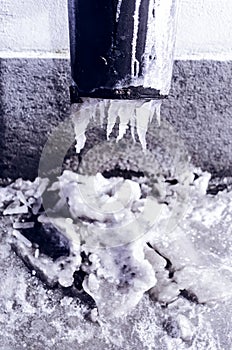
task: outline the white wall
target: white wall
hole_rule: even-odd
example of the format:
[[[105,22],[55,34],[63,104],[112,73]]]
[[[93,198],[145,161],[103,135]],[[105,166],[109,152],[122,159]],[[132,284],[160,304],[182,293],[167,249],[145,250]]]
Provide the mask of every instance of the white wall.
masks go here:
[[[0,0],[0,57],[68,57],[69,50],[68,43],[67,4],[67,0]],[[209,59],[232,60],[232,0],[180,0],[180,9],[177,36],[176,51],[175,57],[179,59]]]
[[[179,0],[180,2],[176,47],[176,58],[185,59],[199,59],[203,58],[207,59],[232,60],[232,0]]]
[[[18,57],[22,56],[27,57],[40,55],[46,57],[67,56],[68,52],[68,27],[67,0],[0,0],[0,57],[6,56],[7,57]]]

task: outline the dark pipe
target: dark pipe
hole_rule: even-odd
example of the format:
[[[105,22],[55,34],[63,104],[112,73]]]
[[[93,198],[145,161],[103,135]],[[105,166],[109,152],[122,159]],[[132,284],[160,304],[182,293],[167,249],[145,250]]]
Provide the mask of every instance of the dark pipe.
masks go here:
[[[132,46],[134,27],[134,19],[136,0],[122,0],[120,10],[117,12],[120,0],[68,0],[69,8],[70,43],[71,53],[71,65],[73,84],[71,88],[71,98],[72,102],[78,102],[80,97],[91,97],[117,99],[159,99],[164,97],[159,90],[152,87],[144,87],[138,84],[134,85],[132,81],[134,73],[139,79],[143,74],[143,67],[144,53],[147,34],[147,29],[149,0],[141,0],[139,7],[138,28],[136,35],[136,46],[135,57],[138,63],[138,71],[132,72]]]

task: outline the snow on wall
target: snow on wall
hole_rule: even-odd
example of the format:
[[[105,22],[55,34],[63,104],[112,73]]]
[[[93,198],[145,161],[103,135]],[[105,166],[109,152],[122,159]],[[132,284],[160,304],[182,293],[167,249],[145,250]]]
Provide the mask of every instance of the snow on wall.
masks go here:
[[[67,0],[22,0],[18,1],[12,0],[0,0],[0,57],[62,57],[67,58],[69,54],[68,26],[67,13]],[[175,58],[180,59],[207,59],[232,60],[232,23],[231,19],[232,13],[232,0],[180,0],[180,13],[178,27]]]

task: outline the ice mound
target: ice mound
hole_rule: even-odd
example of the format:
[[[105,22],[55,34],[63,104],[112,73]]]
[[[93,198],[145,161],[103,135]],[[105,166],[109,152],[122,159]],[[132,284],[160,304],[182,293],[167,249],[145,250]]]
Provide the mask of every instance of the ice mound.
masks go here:
[[[100,173],[90,176],[77,174],[71,171],[66,171],[52,184],[46,179],[37,178],[34,182],[19,180],[6,187],[0,188],[0,207],[4,215],[11,216],[13,223],[11,241],[17,252],[35,273],[50,285],[76,289],[79,294],[86,293],[94,299],[101,318],[125,315],[136,306],[146,291],[154,299],[165,306],[183,296],[195,302],[204,303],[232,296],[232,267],[229,259],[232,243],[228,236],[228,253],[221,259],[221,252],[214,251],[209,231],[223,219],[231,220],[232,205],[230,192],[224,191],[216,196],[206,195],[209,179],[209,173],[202,173],[199,169],[195,169],[176,181],[171,181],[161,177],[156,184],[157,191],[152,191],[146,177],[133,178],[129,180],[121,177],[104,178]],[[51,196],[53,205],[48,208],[44,200],[45,196]],[[38,237],[42,234],[50,249],[43,247]],[[58,253],[52,256],[51,252],[57,249]],[[200,234],[201,245],[197,242]]]

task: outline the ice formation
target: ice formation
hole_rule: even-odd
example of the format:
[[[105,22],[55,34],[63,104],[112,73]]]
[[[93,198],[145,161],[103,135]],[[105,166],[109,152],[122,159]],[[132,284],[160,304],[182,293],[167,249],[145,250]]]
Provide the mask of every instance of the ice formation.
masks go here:
[[[120,13],[122,2],[124,0],[118,0],[117,8],[116,17],[116,21],[120,20],[119,19]]]
[[[133,78],[138,78],[139,70],[139,62],[136,57],[136,49],[138,37],[139,25],[139,12],[141,4],[141,0],[136,0],[135,5],[135,9],[133,18],[134,18],[133,38],[132,41],[132,48],[131,67],[131,73]]]
[[[144,59],[142,62],[143,66],[140,67],[134,55],[135,47],[137,40],[138,14],[141,4],[141,0],[137,0],[134,16],[135,20],[134,24],[132,61],[132,74],[131,85],[136,86],[151,87],[160,91],[161,95],[167,95],[170,89],[173,64],[173,53],[174,51],[173,44],[175,42],[176,24],[177,17],[174,13],[178,11],[178,1],[174,0],[168,0],[164,1],[158,0],[149,2],[148,21],[146,31],[146,40],[144,52]],[[135,73],[140,71],[142,69],[143,73],[140,77]]]
[[[200,303],[231,297],[232,279],[230,263],[222,264],[214,253],[203,254],[186,233],[184,223],[190,221],[204,223],[209,228],[213,226],[222,218],[225,208],[231,208],[230,195],[225,193],[217,198],[205,195],[210,174],[197,172],[199,177],[195,180],[191,169],[188,176],[178,177],[178,183],[173,185],[163,180],[162,187],[163,197],[151,196],[145,191],[146,178],[127,180],[119,177],[106,179],[100,173],[94,176],[80,175],[66,170],[55,183],[49,185],[47,179],[37,179],[33,182],[18,180],[7,187],[0,188],[0,207],[5,215],[10,215],[14,220],[11,239],[19,255],[49,284],[55,286],[57,283],[65,288],[75,286],[77,276],[83,276],[80,288],[92,297],[96,303],[100,317],[104,319],[127,314],[141,299],[144,293],[148,292],[153,299],[165,304],[172,303],[182,292]],[[43,252],[38,245],[34,245],[24,234],[25,230],[32,228],[34,216],[45,227],[52,224],[55,229],[54,234],[62,234],[69,242],[69,253],[54,260]],[[181,210],[186,210],[186,220],[178,221],[179,210],[174,211],[183,201],[181,194],[181,182],[188,178],[189,200],[184,208],[180,206]],[[53,208],[44,212],[41,206],[44,190],[59,196]],[[187,339],[190,325],[182,326],[182,336]],[[170,196],[170,187],[174,195],[169,199],[169,206],[165,201],[165,196]],[[180,317],[178,322],[183,325],[184,319]],[[223,198],[220,206],[220,198]]]
[[[75,113],[74,112],[72,118],[74,125],[74,129],[76,137],[76,152],[79,153],[84,147],[86,139],[85,133],[90,122],[93,119],[98,122],[100,126],[103,126],[105,119],[107,124],[106,135],[108,140],[119,118],[119,131],[117,141],[121,140],[130,125],[131,134],[134,141],[135,139],[135,129],[136,129],[138,137],[144,151],[146,150],[146,134],[149,124],[152,120],[154,115],[156,116],[158,123],[160,123],[160,114],[161,100],[155,100],[146,101],[140,100],[111,100],[85,99],[83,103]]]
[[[173,64],[173,57],[176,27],[177,18],[176,13],[178,10],[178,0],[168,0],[164,1],[160,0],[152,0],[148,2],[146,6],[148,7],[147,13],[148,17],[146,27],[144,29],[146,36],[143,58],[140,61],[137,59],[138,53],[137,47],[139,32],[141,9],[145,4],[140,0],[136,0],[133,17],[134,21],[133,26],[133,33],[131,45],[132,49],[131,56],[131,72],[129,82],[119,81],[116,88],[121,88],[127,86],[142,86],[146,88],[152,88],[158,90],[161,95],[168,95],[170,89]],[[117,4],[116,23],[120,20],[122,0],[119,0]],[[142,71],[142,75],[138,73]]]

